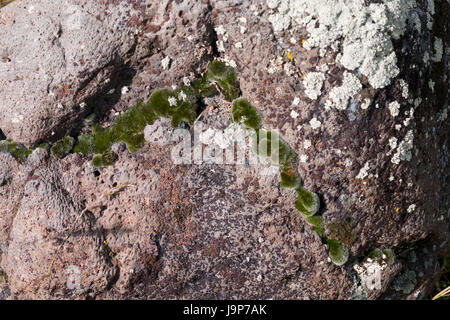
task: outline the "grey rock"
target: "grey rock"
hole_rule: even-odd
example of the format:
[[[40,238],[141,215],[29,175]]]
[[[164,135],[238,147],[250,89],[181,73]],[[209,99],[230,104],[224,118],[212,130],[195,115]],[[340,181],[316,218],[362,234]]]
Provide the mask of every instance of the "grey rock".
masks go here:
[[[420,33],[411,26],[394,45],[402,72],[388,87],[374,90],[360,74],[363,90],[353,100],[351,122],[346,110],[325,107],[331,91],[342,85],[345,68],[335,62],[336,54],[329,52],[321,58],[319,50],[305,50],[297,36],[305,30],[293,23],[290,29],[275,33],[269,17],[280,9],[270,9],[262,1],[213,1],[209,3],[186,1],[135,2],[136,18],[127,9],[130,2],[84,2],[83,12],[95,12],[94,17],[86,17],[90,25],[76,32],[65,29],[62,8],[81,7],[81,1],[66,1],[66,5],[54,7],[56,2],[18,1],[0,10],[1,22],[10,17],[9,24],[0,24],[0,47],[8,48],[9,62],[0,62],[0,92],[7,102],[0,101],[0,127],[7,137],[29,144],[75,130],[86,113],[73,107],[84,101],[108,124],[117,113],[147,98],[154,88],[182,85],[184,75],[193,80],[215,56],[235,65],[243,94],[263,115],[264,128],[276,130],[301,158],[298,167],[306,188],[319,194],[325,227],[332,221],[348,219],[356,234],[347,264],[338,267],[328,261],[327,247],[294,208],[295,190],[279,188],[279,175],[264,174],[264,165],[174,164],[170,152],[179,142],[168,139],[172,133],[164,119],[146,128],[146,146],[131,155],[121,143],[113,147],[119,158],[114,166],[96,170],[88,159],[74,153],[59,161],[43,150],[37,150],[21,165],[11,155],[0,154],[0,268],[6,274],[7,285],[0,284],[0,297],[17,298],[180,299],[348,299],[355,295],[354,264],[362,261],[373,248],[391,248],[397,256],[395,266],[383,272],[382,289],[357,297],[411,299],[426,298],[437,279],[438,259],[449,247],[448,184],[448,136],[444,113],[448,108],[448,89],[448,56],[427,66],[423,60],[424,53],[433,54],[434,37],[444,37],[446,19],[435,14],[431,31],[423,24]],[[219,107],[207,109],[201,119],[206,128],[221,130],[229,126],[229,105],[217,98],[210,98],[206,104]],[[329,68],[318,100],[313,101],[304,93],[303,74],[321,69],[326,62]],[[414,287],[404,292],[391,285],[408,270],[423,274],[412,281]],[[52,89],[67,83],[71,91],[66,97],[55,96],[47,105],[49,83]],[[406,142],[391,152],[390,138],[397,137],[399,146],[410,129],[414,136],[412,147]],[[43,54],[25,65],[34,67],[26,71],[19,67],[19,60],[42,52],[32,49],[40,45]],[[13,29],[23,38],[42,31],[41,42],[14,40]],[[13,125],[14,111],[28,114],[31,119]],[[392,117],[387,104],[393,101],[400,102],[399,116]],[[417,10],[425,23],[428,9],[424,1],[418,1]],[[28,21],[40,21],[28,35],[19,26]],[[411,263],[408,250],[427,252]],[[436,2],[436,12],[448,12],[448,2]],[[398,165],[391,160],[398,150],[406,152]],[[408,83],[410,96],[404,98],[400,78]],[[354,103],[365,98],[371,99],[370,107],[364,108]],[[16,87],[7,81],[17,75],[24,78]],[[109,100],[106,93],[113,88],[120,95]],[[164,70],[160,61],[168,55],[171,63]],[[73,66],[80,56],[85,58],[85,65]],[[77,40],[86,42],[86,51],[77,46]],[[60,102],[69,107],[60,111],[54,106]],[[32,5],[43,14],[27,13]],[[26,94],[17,94],[18,88],[28,88]],[[429,86],[429,78],[434,79],[434,93]],[[41,73],[52,75],[53,80],[45,80]],[[311,122],[314,118],[321,123],[316,129]],[[59,21],[63,27],[59,29],[50,21]],[[123,78],[121,72],[127,68],[131,73]],[[413,117],[410,112],[418,98]]]

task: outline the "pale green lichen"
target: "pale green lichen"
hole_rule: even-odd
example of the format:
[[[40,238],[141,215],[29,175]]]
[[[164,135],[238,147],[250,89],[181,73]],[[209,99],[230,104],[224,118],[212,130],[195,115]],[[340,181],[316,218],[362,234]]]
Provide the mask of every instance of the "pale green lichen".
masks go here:
[[[408,270],[396,277],[393,282],[392,288],[397,291],[401,292],[404,294],[410,294],[414,289],[417,281],[416,278],[416,273],[412,270]]]

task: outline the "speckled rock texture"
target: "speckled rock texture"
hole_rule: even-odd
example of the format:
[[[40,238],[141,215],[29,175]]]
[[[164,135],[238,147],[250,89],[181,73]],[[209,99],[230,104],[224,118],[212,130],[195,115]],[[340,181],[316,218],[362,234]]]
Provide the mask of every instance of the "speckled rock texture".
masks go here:
[[[242,93],[262,114],[264,128],[278,131],[283,139],[299,156],[298,168],[306,188],[319,194],[325,230],[332,222],[347,226],[340,236],[348,242],[350,256],[346,264],[337,267],[329,260],[326,246],[294,207],[296,190],[279,188],[279,175],[263,174],[262,165],[174,164],[170,151],[178,142],[163,138],[174,132],[163,119],[146,129],[146,145],[133,155],[121,143],[113,147],[119,158],[114,166],[98,169],[79,154],[71,154],[61,160],[38,148],[21,164],[8,153],[0,153],[0,299],[422,299],[428,296],[439,273],[439,257],[449,249],[448,85],[449,63],[446,45],[449,2],[419,0],[406,18],[403,35],[392,41],[399,73],[385,87],[374,89],[358,70],[347,70],[339,61],[343,52],[303,47],[309,36],[304,26],[291,17],[280,30],[278,18],[287,14],[292,1],[116,1],[16,1],[0,10],[0,130],[6,137],[30,146],[79,132],[83,118],[94,111],[99,122],[107,124],[120,112],[147,98],[153,90],[194,80],[215,57],[236,68]],[[374,248],[392,249],[396,261],[383,270],[380,288],[371,290],[361,284],[356,269]],[[202,115],[203,128],[225,129],[229,124],[229,104],[216,97],[204,100],[207,107]],[[365,5],[382,5],[383,1],[360,1]]]

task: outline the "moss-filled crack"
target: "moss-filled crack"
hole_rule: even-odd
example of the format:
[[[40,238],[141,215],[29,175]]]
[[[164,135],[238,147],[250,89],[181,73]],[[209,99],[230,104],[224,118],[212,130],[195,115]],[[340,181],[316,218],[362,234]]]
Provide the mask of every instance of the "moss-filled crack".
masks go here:
[[[233,68],[218,60],[214,60],[208,66],[206,71],[190,86],[185,85],[175,89],[159,89],[153,92],[147,102],[140,102],[117,117],[109,127],[103,127],[95,123],[91,125],[90,132],[81,134],[76,138],[67,136],[52,145],[41,145],[41,147],[49,147],[53,156],[60,159],[71,153],[78,153],[84,156],[92,156],[92,162],[95,167],[104,167],[112,165],[117,161],[118,157],[111,149],[112,145],[119,142],[124,142],[131,153],[138,151],[145,144],[144,131],[146,126],[154,123],[159,118],[170,118],[172,127],[178,127],[182,122],[193,124],[196,118],[198,110],[202,105],[202,98],[220,92],[226,101],[232,102],[231,121],[242,124],[247,130],[254,130],[256,137],[253,150],[260,156],[272,159],[272,163],[281,168],[281,187],[295,189],[297,194],[295,206],[305,220],[321,238],[328,247],[331,260],[337,265],[343,265],[348,259],[348,248],[336,239],[328,239],[324,231],[323,220],[321,216],[317,215],[320,205],[320,201],[317,194],[308,190],[303,187],[301,178],[297,170],[298,158],[294,150],[280,138],[276,132],[262,129],[262,119],[260,113],[252,106],[248,100],[240,96],[240,91],[236,74]],[[34,149],[29,149],[10,140],[2,140],[0,144],[0,152],[9,152],[22,163]]]

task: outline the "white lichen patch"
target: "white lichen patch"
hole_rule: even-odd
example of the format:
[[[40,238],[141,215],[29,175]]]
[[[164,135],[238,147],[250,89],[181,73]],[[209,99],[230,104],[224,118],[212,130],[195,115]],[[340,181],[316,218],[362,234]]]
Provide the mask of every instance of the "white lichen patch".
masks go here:
[[[303,163],[307,163],[308,159],[308,156],[304,154],[303,153],[300,157],[300,162]]]
[[[226,32],[225,27],[224,29],[223,25],[220,25],[214,28],[214,29],[217,35],[224,35]]]
[[[434,92],[435,83],[431,78],[428,83],[428,85],[432,92]]]
[[[343,75],[343,82],[340,87],[336,87],[332,89],[329,95],[330,100],[327,99],[326,106],[330,107],[334,107],[340,110],[345,110],[348,105],[348,100],[356,94],[362,89],[362,85],[357,77],[353,74],[345,71]]]
[[[398,116],[400,108],[400,104],[396,101],[392,101],[388,106],[389,111],[392,117],[394,117]]]
[[[324,64],[323,64],[317,68],[322,72],[325,73],[329,71],[329,67],[326,63]]]
[[[161,60],[161,65],[163,69],[163,70],[167,70],[169,67],[171,60],[170,56],[167,56]]]
[[[389,138],[389,145],[391,149],[395,149],[397,146],[398,139],[396,137],[393,137]]]
[[[220,52],[225,52],[224,43],[222,40],[218,40],[217,42],[216,40],[217,50]]]
[[[369,162],[366,162],[365,164],[360,170],[357,176],[355,177],[358,179],[363,179],[368,176],[368,172],[370,167],[369,164]]]
[[[129,88],[126,86],[125,86],[121,88],[121,94],[123,95],[129,92]]]
[[[347,167],[350,167],[353,163],[353,162],[350,158],[346,158],[344,161],[344,165]]]
[[[273,1],[269,0],[266,5],[274,10],[268,18],[276,32],[287,29],[291,24],[297,24],[305,28],[309,36],[302,46],[308,50],[318,48],[323,52],[328,48],[337,53],[342,47],[343,53],[340,62],[343,66],[350,70],[358,69],[366,77],[373,88],[382,88],[390,84],[391,80],[398,75],[397,59],[394,50],[392,39],[399,39],[406,29],[406,20],[411,10],[416,4],[416,0],[386,0],[381,3],[374,3],[368,4],[361,0],[356,1],[340,0],[287,0]]]
[[[187,95],[183,92],[185,91],[180,91],[179,96],[178,94],[178,99],[184,101],[186,101],[187,97]]]
[[[292,110],[290,114],[291,118],[296,119],[297,118],[299,114],[294,110]]]
[[[236,42],[234,46],[236,46],[234,47],[240,49],[243,48],[243,46],[241,42]]]
[[[270,60],[270,64],[267,70],[269,74],[272,74],[283,69],[283,59],[281,56],[277,56],[277,58],[275,59]]]
[[[321,122],[314,117],[314,118],[311,119],[309,123],[312,129],[315,129],[320,128],[321,124]]]
[[[231,68],[236,68],[237,66],[235,61],[229,57],[230,56],[225,55],[223,61],[224,61],[226,65],[233,67]]]
[[[407,209],[407,212],[410,213],[414,211],[416,207],[416,205],[415,204],[411,204]]]
[[[400,143],[396,152],[391,159],[391,162],[395,164],[399,164],[401,160],[402,161],[410,161],[412,158],[412,153],[411,151],[413,147],[413,140],[414,138],[413,131],[409,129],[404,138]]]
[[[321,72],[310,72],[304,76],[303,84],[305,87],[305,93],[310,99],[315,100],[321,95],[321,91],[322,89],[323,83],[325,80],[325,75]]]
[[[295,97],[293,101],[293,105],[296,106],[298,106],[300,101],[301,100],[297,97]]]
[[[183,80],[184,85],[189,86],[191,85],[190,79],[186,76],[185,77],[184,75]]]
[[[311,143],[312,145],[311,140],[307,139],[303,141],[305,142],[303,143],[304,149],[308,149],[311,145]]]
[[[367,98],[361,103],[361,109],[365,110],[366,109],[370,106],[371,100]]]
[[[400,79],[399,81],[401,89],[402,89],[402,97],[406,99],[408,99],[409,95],[409,91],[408,86],[405,80],[404,79]]]
[[[177,104],[177,99],[174,97],[169,97],[168,100],[170,106],[176,106]]]
[[[291,22],[290,17],[286,15],[278,13],[271,15],[268,18],[268,19],[272,24],[273,28],[275,32],[279,32],[284,30],[288,28],[290,26]]]
[[[435,62],[439,62],[442,60],[443,54],[443,42],[441,38],[436,37],[434,43],[434,54],[431,58],[432,61]]]

